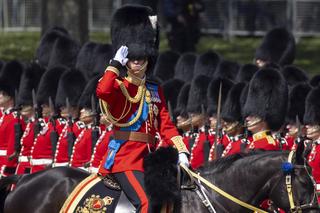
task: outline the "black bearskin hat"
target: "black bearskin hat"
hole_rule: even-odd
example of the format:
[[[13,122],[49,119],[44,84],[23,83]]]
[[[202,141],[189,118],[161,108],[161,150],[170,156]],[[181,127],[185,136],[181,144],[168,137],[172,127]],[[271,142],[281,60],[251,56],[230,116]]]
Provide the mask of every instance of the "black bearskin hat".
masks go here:
[[[97,43],[89,41],[90,42],[86,42],[81,48],[77,56],[77,60],[76,63],[75,68],[82,72],[85,77],[87,80],[91,78],[89,77],[93,71],[95,64],[95,56],[94,52],[95,48],[97,45]]]
[[[238,72],[236,79],[236,82],[249,82],[254,74],[258,71],[259,67],[253,64],[245,64],[243,65],[242,65]]]
[[[320,124],[320,98],[319,100],[320,94],[320,87],[315,87],[309,92],[305,102],[305,106],[304,123],[307,124],[312,125],[316,125]]]
[[[62,74],[67,71],[67,68],[63,66],[57,66],[47,70],[41,77],[36,96],[37,97],[37,101],[41,106],[41,104],[45,104],[49,105],[49,98],[50,96],[52,100],[54,103],[55,99],[59,80]]]
[[[282,70],[282,73],[287,82],[289,86],[293,86],[299,83],[304,82],[308,82],[309,80],[307,73],[303,70],[293,65],[287,65],[289,66],[285,66]]]
[[[80,44],[69,36],[59,36],[61,37],[57,38],[53,46],[48,66],[49,69],[55,66],[62,65],[71,68],[75,67],[77,59],[77,56],[79,52],[80,48]]]
[[[178,79],[182,80],[185,82],[191,82],[192,79],[194,74],[194,68],[196,59],[196,55],[193,53],[185,53],[181,55],[176,64],[175,69],[174,77]]]
[[[243,88],[245,87],[246,83],[242,82],[241,82],[234,85],[233,86],[229,91],[221,112],[221,118],[226,121],[229,122],[233,122],[237,121],[239,122],[243,122],[242,116],[241,112],[242,112],[243,104],[240,100]]]
[[[167,103],[170,101],[170,102],[172,109],[175,109],[177,102],[177,98],[179,94],[181,88],[184,84],[184,82],[178,79],[171,79],[165,82],[161,85],[163,89],[164,95],[165,98]]]
[[[308,94],[311,89],[311,86],[307,83],[302,83],[295,85],[291,90],[289,94],[289,99],[288,110],[286,120],[287,123],[296,123],[296,116],[298,116],[300,123],[303,123],[303,118],[305,111],[305,101]]]
[[[219,55],[215,52],[211,50],[208,51],[198,56],[195,63],[194,74],[195,75],[204,75],[209,77],[212,78],[217,67],[220,61],[220,59]]]
[[[148,58],[150,64],[150,59],[156,59],[158,53],[159,43],[159,31],[158,27],[157,18],[151,8],[143,6],[137,5],[125,5],[117,10],[114,14],[112,18],[111,25],[111,33],[112,45],[114,53],[123,45],[128,46],[128,59],[137,59]]]
[[[243,113],[244,118],[251,115],[260,117],[267,123],[270,130],[277,131],[281,127],[285,120],[285,116],[287,111],[288,99],[288,87],[286,82],[284,78],[281,73],[276,70],[268,68],[263,68],[258,71],[253,77],[250,82],[249,87],[248,94],[244,108]]]
[[[98,44],[95,48],[94,53],[95,57],[95,65],[93,71],[89,77],[90,78],[96,75],[99,75],[104,73],[108,64],[108,63],[113,56],[112,47],[110,44]]]
[[[96,75],[98,76],[95,76],[88,81],[79,99],[79,101],[78,105],[80,109],[85,108],[91,109],[91,99],[92,95],[93,95],[96,102],[98,101],[95,91],[99,80],[101,77],[101,75]]]
[[[45,69],[41,68],[39,64],[33,62],[27,66],[21,77],[19,89],[18,98],[18,105],[33,105],[32,92],[32,90],[37,91],[40,80],[45,71]]]
[[[78,106],[78,102],[83,90],[86,86],[86,82],[85,78],[82,73],[78,70],[74,69],[70,69],[62,75],[59,81],[57,91],[55,102],[57,107],[59,108],[65,106],[66,106],[66,99],[68,98],[69,102],[72,107]]]
[[[201,114],[202,112],[202,105],[206,111],[207,107],[207,90],[211,79],[207,76],[203,75],[198,75],[192,80],[191,87],[189,93],[189,95],[187,107],[187,111],[190,113],[196,113]],[[206,113],[206,112],[207,111],[203,112]]]
[[[14,60],[12,60],[4,65],[1,71],[0,76],[0,91],[4,91],[5,93],[11,97],[14,97],[15,95],[15,91],[18,91],[20,82],[21,76],[23,72],[24,68],[23,64],[18,61]]]
[[[233,81],[236,77],[239,69],[240,67],[238,63],[230,61],[224,60],[222,60],[218,65],[217,69],[214,74],[214,78],[218,78],[229,79]]]
[[[320,75],[317,75],[313,76],[310,80],[310,82],[309,82],[312,87],[318,87],[320,83]]]
[[[174,110],[175,117],[179,116],[180,115],[184,117],[188,117],[187,108],[188,99],[189,95],[190,87],[191,87],[190,83],[185,83],[180,90],[179,94],[177,98],[177,104]]]
[[[273,62],[278,64],[281,66],[292,64],[295,58],[295,39],[293,35],[287,29],[283,28],[274,28],[266,34],[260,46],[256,49],[255,58],[255,60],[260,59],[269,63]]]
[[[154,70],[154,76],[155,76],[161,79],[161,81],[165,81],[170,79],[174,77],[174,72],[175,66],[179,58],[179,53],[170,50],[168,51],[167,51],[160,53],[157,59]]]
[[[41,38],[39,45],[36,51],[36,60],[37,58],[39,64],[44,67],[47,67],[49,63],[50,57],[54,44],[56,40],[57,39],[63,36],[67,36],[69,35],[67,30],[63,28],[59,27],[52,27],[45,32]]]
[[[222,84],[221,89],[221,105],[222,107],[227,97],[227,95],[230,89],[233,85],[233,83],[231,80],[227,79],[219,78],[217,78],[212,80],[211,81],[208,87],[207,98],[207,105],[208,103],[207,114],[210,116],[214,115],[217,113],[218,103],[219,94],[220,84]]]

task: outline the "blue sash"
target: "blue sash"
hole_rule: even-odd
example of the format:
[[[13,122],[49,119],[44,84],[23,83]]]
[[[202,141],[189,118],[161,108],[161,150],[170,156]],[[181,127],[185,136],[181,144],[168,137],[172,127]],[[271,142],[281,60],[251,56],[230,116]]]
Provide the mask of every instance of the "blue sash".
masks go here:
[[[125,140],[118,140],[112,139],[109,143],[108,148],[108,152],[106,161],[104,165],[104,167],[109,170],[114,163],[115,156],[118,151],[119,150],[121,145],[127,141]],[[145,122],[148,117],[149,107],[148,109],[148,104],[144,100],[142,112],[140,117],[137,122],[128,127],[125,127],[119,129],[122,131],[136,131],[140,129],[141,125]],[[129,118],[129,122],[130,121],[136,116],[137,112],[137,111]]]

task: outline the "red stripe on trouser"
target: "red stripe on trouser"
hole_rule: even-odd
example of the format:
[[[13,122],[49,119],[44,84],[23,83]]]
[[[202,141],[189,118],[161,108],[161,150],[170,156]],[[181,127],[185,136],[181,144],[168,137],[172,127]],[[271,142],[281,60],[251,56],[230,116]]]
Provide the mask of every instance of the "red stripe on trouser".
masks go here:
[[[144,190],[140,184],[139,182],[134,175],[132,171],[128,171],[124,172],[130,183],[132,187],[133,187],[137,194],[141,202],[141,213],[147,213],[148,211],[148,205],[149,205],[147,197]]]

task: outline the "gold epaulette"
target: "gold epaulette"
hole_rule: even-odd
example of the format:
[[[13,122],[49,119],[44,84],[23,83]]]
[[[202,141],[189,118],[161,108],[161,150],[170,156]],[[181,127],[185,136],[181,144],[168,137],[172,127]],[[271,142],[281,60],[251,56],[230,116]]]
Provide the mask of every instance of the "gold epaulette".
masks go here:
[[[118,76],[119,76],[120,72],[119,71],[116,67],[110,66],[109,65],[106,69],[106,71],[110,71],[114,73]]]

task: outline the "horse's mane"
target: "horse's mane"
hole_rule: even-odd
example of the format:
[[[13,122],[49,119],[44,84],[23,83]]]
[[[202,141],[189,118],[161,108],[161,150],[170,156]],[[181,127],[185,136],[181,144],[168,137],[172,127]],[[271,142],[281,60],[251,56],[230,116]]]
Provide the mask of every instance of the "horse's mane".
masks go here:
[[[212,170],[215,170],[215,172],[224,171],[227,169],[237,161],[241,159],[243,159],[249,156],[258,156],[260,157],[266,155],[270,156],[275,154],[286,153],[288,152],[280,151],[269,151],[257,150],[255,151],[251,151],[247,153],[239,153],[235,154],[225,157],[217,159],[213,161],[207,163],[201,170],[203,173],[212,172]]]

